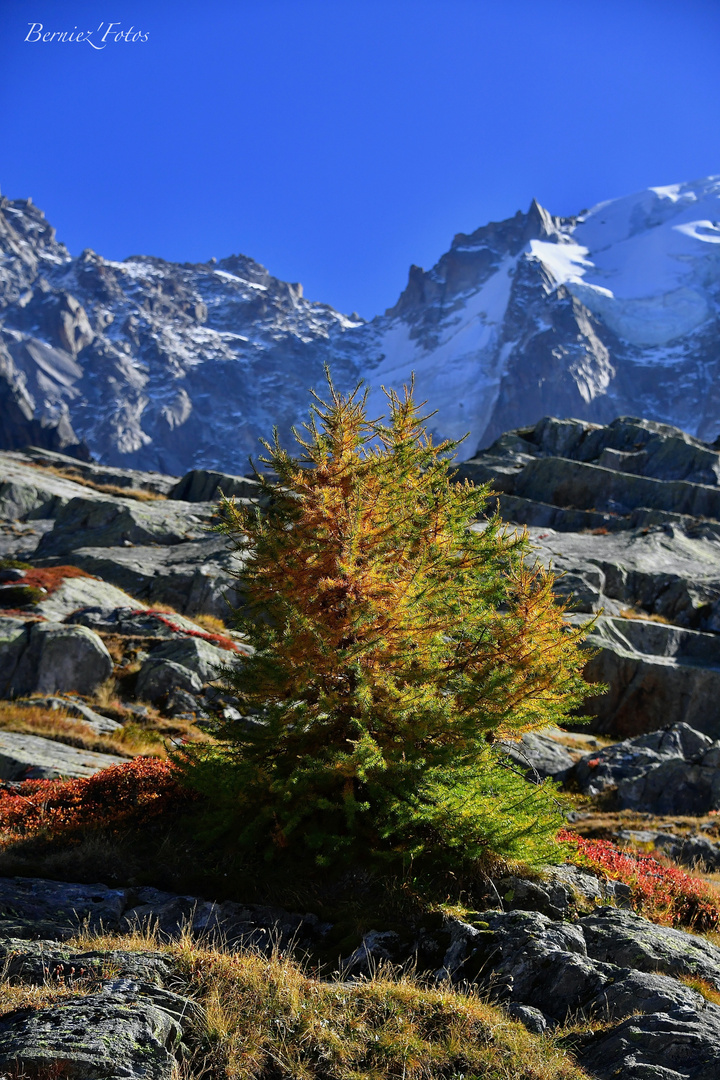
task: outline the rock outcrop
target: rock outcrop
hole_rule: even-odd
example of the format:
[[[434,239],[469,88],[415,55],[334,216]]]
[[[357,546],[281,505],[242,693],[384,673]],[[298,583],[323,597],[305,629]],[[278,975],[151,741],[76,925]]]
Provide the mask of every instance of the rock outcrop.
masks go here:
[[[588,701],[596,730],[622,738],[683,721],[717,739],[720,733],[716,703],[720,682],[720,452],[670,426],[624,417],[606,426],[547,417],[533,427],[508,433],[459,469],[459,477],[490,484],[497,494],[491,501],[505,520],[527,528],[537,558],[561,574],[556,591],[569,601],[578,624],[596,618],[586,643],[600,651],[585,669],[590,681],[607,683],[609,691]]]
[[[720,950],[702,937],[651,923],[630,911],[601,902],[598,880],[580,870],[556,870],[557,879],[505,893],[516,905],[509,907],[496,886],[499,905],[473,914],[471,923],[447,915],[442,923],[408,926],[406,932],[374,930],[365,933],[356,950],[340,964],[345,992],[380,960],[416,967],[427,979],[476,989],[540,1035],[581,1016],[593,1022],[592,1032],[575,1051],[590,1075],[605,1080],[618,1076],[632,1080],[660,1074],[667,1080],[707,1080],[717,1067],[720,1009],[688,983],[720,988]],[[184,1034],[202,1014],[198,1003],[171,988],[172,960],[160,953],[82,952],[62,944],[80,924],[115,929],[155,924],[166,941],[190,930],[229,949],[295,948],[315,956],[333,939],[333,926],[312,915],[292,914],[279,908],[211,902],[151,889],[113,889],[34,879],[0,878],[0,957],[5,957],[6,978],[36,985],[51,974],[85,986],[84,996],[5,1015],[0,1023],[0,1063],[12,1060],[27,1067],[52,1064],[65,1053],[70,1075],[169,1077]],[[138,1041],[144,1044],[147,1073],[138,1072],[134,1054]],[[113,1062],[103,1057],[104,1035],[113,1038]],[[111,979],[104,975],[110,962],[115,970]]]

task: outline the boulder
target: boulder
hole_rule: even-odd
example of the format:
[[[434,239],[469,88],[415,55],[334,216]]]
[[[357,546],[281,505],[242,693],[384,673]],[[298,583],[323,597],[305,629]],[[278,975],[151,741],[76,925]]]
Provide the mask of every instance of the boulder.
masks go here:
[[[498,748],[515,762],[526,774],[528,778],[537,779],[548,777],[561,780],[565,778],[574,764],[574,760],[566,748],[556,741],[541,732],[527,732],[516,743],[505,739],[497,744]]]
[[[230,665],[237,656],[231,652],[220,648],[208,641],[197,637],[185,637],[168,641],[154,648],[148,664],[155,664],[160,661],[171,662],[195,673],[203,684],[216,679],[226,667]]]
[[[585,756],[576,764],[573,775],[581,789],[591,795],[615,788],[614,799],[618,809],[634,809],[656,814],[701,815],[720,807],[720,743],[714,742],[684,724],[678,724],[665,730],[622,742]]]
[[[30,626],[28,644],[18,661],[10,681],[10,695],[14,697],[28,694],[73,691],[83,694],[89,694],[112,674],[113,662],[101,638],[87,627],[50,622],[37,622]]]
[[[701,756],[714,745],[712,740],[683,722],[659,730],[598,749],[580,759],[575,767],[574,778],[582,790],[588,794],[595,795],[644,775],[662,762],[668,760],[687,762],[699,761]]]
[[[171,499],[182,500],[190,502],[218,502],[222,494],[228,498],[235,497],[243,499],[257,499],[263,490],[259,481],[245,477],[201,469],[194,469],[181,478],[168,494]]]
[[[178,939],[186,929],[206,940],[216,938],[227,948],[256,947],[270,953],[275,945],[304,948],[322,941],[331,927],[312,914],[294,913],[273,905],[237,903],[233,901],[215,902],[145,886],[129,889],[112,889],[102,884],[81,884],[20,877],[0,878],[0,940],[45,938],[56,942],[67,939],[82,925],[109,931],[157,930],[164,939]],[[124,965],[123,970],[147,982],[151,974],[145,969],[131,969]]]
[[[0,730],[0,779],[5,780],[47,779],[88,777],[107,767],[125,762],[126,758],[72,747],[58,741],[38,736]]]
[[[0,559],[18,559],[22,561],[27,561],[32,558],[42,536],[54,527],[54,520],[42,518],[24,522],[4,520],[0,520]]]
[[[720,867],[720,846],[707,837],[700,834],[683,835],[654,830],[641,830],[621,829],[617,835],[618,841],[630,844],[634,848],[654,849],[674,860],[692,869],[699,867],[707,871],[717,871]]]
[[[679,1006],[700,1010],[705,1004],[700,994],[663,973],[652,973],[599,960],[588,953],[582,923],[555,922],[538,913],[517,910],[510,912],[481,912],[475,927],[450,921],[451,941],[441,971],[455,983],[473,982],[497,1000],[512,1002],[541,1010],[551,1020],[561,1024],[581,1009],[585,1015],[617,1021],[636,1012],[654,1013]]]
[[[151,657],[143,663],[138,675],[136,686],[136,695],[139,699],[153,702],[158,700],[178,689],[190,693],[199,693],[202,689],[203,682],[196,673],[188,668],[170,660],[158,659]]]
[[[19,660],[27,646],[29,638],[30,624],[23,619],[0,615],[0,697],[8,697]]]

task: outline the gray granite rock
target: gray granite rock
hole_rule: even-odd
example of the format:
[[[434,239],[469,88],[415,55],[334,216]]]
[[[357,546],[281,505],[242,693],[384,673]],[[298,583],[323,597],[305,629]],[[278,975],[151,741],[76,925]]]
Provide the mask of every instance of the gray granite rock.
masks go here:
[[[7,697],[20,659],[28,644],[30,627],[26,621],[20,618],[0,615],[0,697]]]
[[[530,779],[540,779],[548,777],[560,780],[565,778],[574,764],[574,760],[566,748],[553,739],[539,732],[530,732],[525,734],[516,742],[504,740],[496,745],[521,768]]]
[[[711,981],[720,991],[720,949],[701,936],[652,923],[629,911],[610,907],[602,907],[578,920],[586,942],[588,955],[597,960],[630,967],[640,971],[661,973],[674,976],[696,975]]]
[[[40,1009],[19,1009],[0,1017],[0,1068],[18,1068],[28,1071],[49,1071],[59,1068],[68,1080],[169,1080],[176,1074],[177,1063],[174,1051],[178,1046],[183,1032],[178,1021],[139,989],[128,992],[108,990],[71,1000],[63,1000]]]
[[[150,660],[145,663],[151,665],[161,661],[174,663],[192,671],[198,676],[203,685],[217,678],[225,668],[229,667],[238,655],[220,648],[201,638],[192,637],[168,641],[154,648]]]
[[[180,479],[168,494],[170,498],[192,502],[217,502],[223,494],[226,498],[257,499],[263,490],[259,481],[245,477],[203,469],[193,469]]]
[[[203,503],[194,504],[190,513],[186,503],[176,501],[140,502],[131,499],[105,496],[96,497],[83,495],[72,499],[58,511],[54,529],[42,537],[36,552],[37,559],[65,558],[78,548],[144,544],[172,545],[202,538],[210,524],[214,509],[213,504]]]
[[[193,671],[186,667],[171,660],[155,659],[152,656],[144,662],[138,674],[136,686],[136,696],[141,700],[155,702],[176,690],[182,690],[188,693],[200,693],[203,683],[199,676]]]
[[[115,585],[148,604],[168,604],[178,611],[190,615],[205,613],[227,620],[230,609],[228,604],[238,604],[235,578],[231,574],[238,561],[226,539],[219,536],[165,546],[99,547],[79,546],[65,560]]]
[[[14,780],[88,777],[107,767],[127,761],[124,757],[77,748],[58,741],[34,735],[0,730],[0,780]]]
[[[720,745],[685,724],[677,724],[670,728],[620,742],[587,755],[576,764],[572,774],[582,790],[591,795],[614,789],[614,800],[618,808],[642,810],[655,814],[702,815],[720,807]]]
[[[658,729],[672,722],[683,721],[713,738],[720,738],[720,717],[715,706],[720,697],[720,636],[638,619],[619,619],[600,616],[586,640],[588,647],[601,650],[586,666],[585,675],[592,682],[605,682],[609,688],[605,694],[592,696],[588,703],[589,711],[595,716],[594,729],[625,736]]]
[[[695,762],[701,760],[703,754],[713,746],[712,740],[701,732],[695,730],[685,723],[678,723],[664,729],[637,736],[593,751],[581,758],[575,767],[574,777],[581,789],[589,794],[599,794],[608,788],[632,782],[665,761]]]
[[[19,696],[37,693],[51,693],[68,691],[89,694],[112,674],[113,662],[101,638],[87,627],[51,622],[35,622],[30,625],[27,643],[15,665],[6,696]]]
[[[68,577],[63,579],[47,598],[39,600],[33,607],[33,612],[51,621],[63,622],[75,611],[82,608],[92,607],[108,614],[118,608],[141,608],[146,606],[112,584],[92,577]]]
[[[681,1006],[655,1013],[631,1016],[610,1030],[599,1033],[580,1054],[580,1063],[599,1080],[715,1080],[720,1074],[720,1008],[706,1003],[702,1008]]]
[[[72,481],[32,466],[0,452],[0,516],[7,519],[30,520],[34,518],[54,518],[72,499],[79,498],[89,501],[100,500],[103,496]]]
[[[5,451],[0,456],[0,460],[14,461],[23,464],[32,463],[61,470],[96,485],[109,485],[167,496],[178,482],[178,478],[155,472],[118,468],[100,464],[94,461],[82,459],[28,444],[20,451]]]
[[[38,878],[12,877],[0,877],[0,934],[4,938],[63,940],[75,933],[85,923],[91,931],[104,929],[110,931],[119,929],[123,915],[130,903],[130,897],[127,889],[114,889],[99,883],[86,884],[62,882]]]
[[[27,985],[42,985],[48,982],[62,982],[68,985],[85,981],[106,979],[108,971],[112,971],[114,978],[127,978],[142,982],[147,986],[164,987],[171,979],[174,969],[168,956],[160,952],[153,952],[87,950],[81,951],[64,946],[56,940],[31,940],[0,936],[0,959],[4,978]]]
[[[512,1018],[518,1020],[533,1034],[541,1035],[547,1032],[549,1028],[555,1026],[553,1022],[539,1009],[513,1002],[508,1005],[507,1011]]]

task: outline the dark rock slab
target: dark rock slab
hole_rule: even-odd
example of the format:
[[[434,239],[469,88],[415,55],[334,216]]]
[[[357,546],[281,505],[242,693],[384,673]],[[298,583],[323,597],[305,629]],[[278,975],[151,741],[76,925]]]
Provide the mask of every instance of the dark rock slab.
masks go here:
[[[701,1010],[683,1006],[656,1013],[629,1017],[617,1026],[596,1036],[580,1055],[580,1063],[594,1076],[603,1080],[715,1080],[720,1074],[720,1008],[707,1003]]]
[[[611,907],[602,907],[578,920],[586,942],[588,955],[597,960],[627,966],[640,971],[661,973],[674,976],[697,975],[710,981],[720,990],[720,950],[703,937],[653,923],[632,912]]]
[[[217,502],[223,494],[226,498],[257,499],[263,490],[259,481],[241,476],[203,469],[194,469],[181,478],[168,493],[169,498],[191,502]]]
[[[18,1068],[29,1071],[61,1069],[63,1077],[75,1080],[173,1080],[177,1064],[174,1052],[180,1041],[183,1032],[175,1018],[138,990],[133,994],[107,990],[103,993],[84,996],[74,1000],[61,1000],[51,1006],[38,1009],[20,1009],[0,1017],[0,1068]]]
[[[128,892],[124,889],[113,889],[101,883],[88,884],[68,883],[36,878],[0,878],[0,934],[4,937],[61,940],[71,936],[86,921],[90,930],[118,930],[123,914],[128,906]]]
[[[622,619],[600,616],[586,640],[586,646],[600,650],[586,665],[585,676],[592,682],[604,682],[609,688],[606,693],[589,697],[585,706],[594,717],[593,729],[623,737],[657,729],[681,720],[715,739],[720,737],[720,722],[714,704],[720,696],[720,636],[638,619]]]

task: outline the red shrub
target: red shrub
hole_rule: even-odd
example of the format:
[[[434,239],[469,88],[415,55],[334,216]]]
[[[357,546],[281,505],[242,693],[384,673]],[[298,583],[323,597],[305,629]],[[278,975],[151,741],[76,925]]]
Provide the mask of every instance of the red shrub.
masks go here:
[[[45,589],[48,595],[52,594],[61,584],[64,579],[82,577],[91,579],[92,575],[74,566],[54,566],[41,568],[34,567],[25,571],[25,577],[15,584]]]
[[[669,925],[685,925],[701,930],[716,929],[720,923],[720,895],[710,884],[690,875],[676,866],[664,865],[650,855],[620,849],[609,841],[587,839],[564,828],[557,838],[573,845],[576,849],[569,861],[579,866],[594,870],[613,880],[621,881],[632,888],[632,903],[636,911],[657,922]]]
[[[197,630],[189,630],[173,622],[170,616],[166,613],[150,609],[132,611],[132,615],[149,615],[161,622],[174,632],[182,634],[186,636],[199,638],[210,642],[227,651],[246,652],[230,638],[224,635]]]
[[[7,842],[42,831],[52,835],[72,830],[89,823],[102,827],[126,824],[135,818],[144,820],[178,808],[195,796],[180,785],[175,767],[169,761],[138,757],[131,761],[110,767],[88,778],[69,780],[29,780],[12,789],[0,790],[0,838]]]

